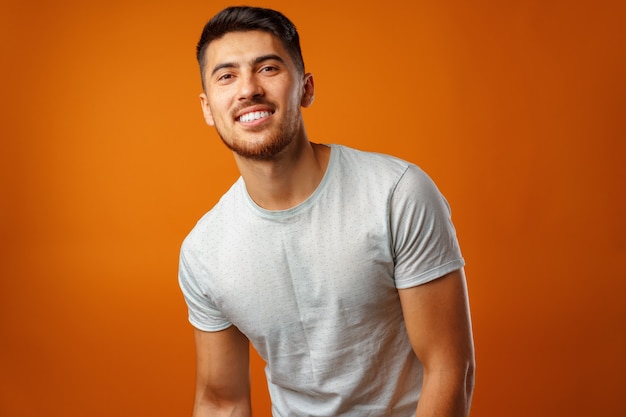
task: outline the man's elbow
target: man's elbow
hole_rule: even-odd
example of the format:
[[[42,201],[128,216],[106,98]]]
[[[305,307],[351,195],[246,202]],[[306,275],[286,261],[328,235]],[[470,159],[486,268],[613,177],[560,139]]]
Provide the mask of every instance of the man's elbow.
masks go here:
[[[228,386],[223,384],[207,384],[197,390],[193,417],[216,416],[226,416],[249,417],[251,414],[251,402],[249,385],[245,384],[240,385],[246,388]]]
[[[465,388],[467,408],[469,410],[471,403],[472,398],[475,384],[476,362],[473,355],[466,361],[465,378]]]
[[[204,397],[196,400],[194,407],[193,417],[233,416],[240,417],[251,417],[251,405],[249,397],[235,400],[231,399],[227,400],[215,397],[210,398]]]

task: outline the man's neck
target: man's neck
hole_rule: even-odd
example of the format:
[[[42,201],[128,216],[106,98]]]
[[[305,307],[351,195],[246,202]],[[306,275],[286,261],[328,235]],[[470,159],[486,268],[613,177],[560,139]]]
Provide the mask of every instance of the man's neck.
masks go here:
[[[248,193],[255,203],[266,210],[283,210],[291,208],[303,202],[313,193],[320,183],[326,171],[330,154],[330,148],[324,145],[311,143],[307,140],[293,141],[276,159],[261,161],[246,159],[235,155],[235,159],[241,174],[245,182]]]

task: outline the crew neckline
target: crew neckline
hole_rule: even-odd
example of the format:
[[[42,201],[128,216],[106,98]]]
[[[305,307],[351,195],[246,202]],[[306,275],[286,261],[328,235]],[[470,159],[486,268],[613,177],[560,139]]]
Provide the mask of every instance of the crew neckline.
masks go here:
[[[322,179],[314,191],[304,201],[293,207],[280,210],[270,210],[260,207],[250,196],[242,177],[240,177],[241,185],[241,190],[250,208],[251,208],[257,213],[264,217],[276,219],[291,216],[308,208],[316,201],[318,196],[326,187],[326,185],[329,181],[330,174],[334,169],[338,155],[337,146],[333,144],[326,144],[330,149],[329,161]]]

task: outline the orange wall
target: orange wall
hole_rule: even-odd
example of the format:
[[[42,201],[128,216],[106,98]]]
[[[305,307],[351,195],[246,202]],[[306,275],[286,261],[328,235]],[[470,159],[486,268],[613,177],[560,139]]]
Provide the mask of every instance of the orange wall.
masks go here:
[[[305,113],[309,134],[314,141],[343,143],[364,149],[391,153],[416,162],[430,173],[450,201],[466,260],[474,320],[478,367],[473,416],[624,416],[626,329],[626,220],[626,100],[625,3],[621,1],[514,1],[480,0],[472,2],[388,0],[384,2],[320,0],[313,3],[285,1],[249,2],[279,8],[295,21],[301,32],[307,67],[316,76],[317,100]],[[197,97],[200,86],[194,55],[195,43],[205,20],[228,3],[221,1],[41,1],[2,0],[0,11],[1,58],[1,197],[2,277],[0,284],[0,416],[157,416],[190,415],[194,372],[192,335],[176,280],[178,248],[185,234],[237,176],[234,164],[214,132],[204,125]],[[255,357],[253,375],[255,416],[269,416],[259,360]]]

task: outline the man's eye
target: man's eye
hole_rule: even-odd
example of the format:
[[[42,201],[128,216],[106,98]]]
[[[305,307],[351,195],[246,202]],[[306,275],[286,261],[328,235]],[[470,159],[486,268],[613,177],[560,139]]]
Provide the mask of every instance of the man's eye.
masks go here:
[[[232,74],[224,74],[218,77],[218,81],[224,81],[228,80],[232,78]]]
[[[262,68],[261,67],[261,72],[273,72],[278,70],[278,68],[273,66],[266,66]]]

